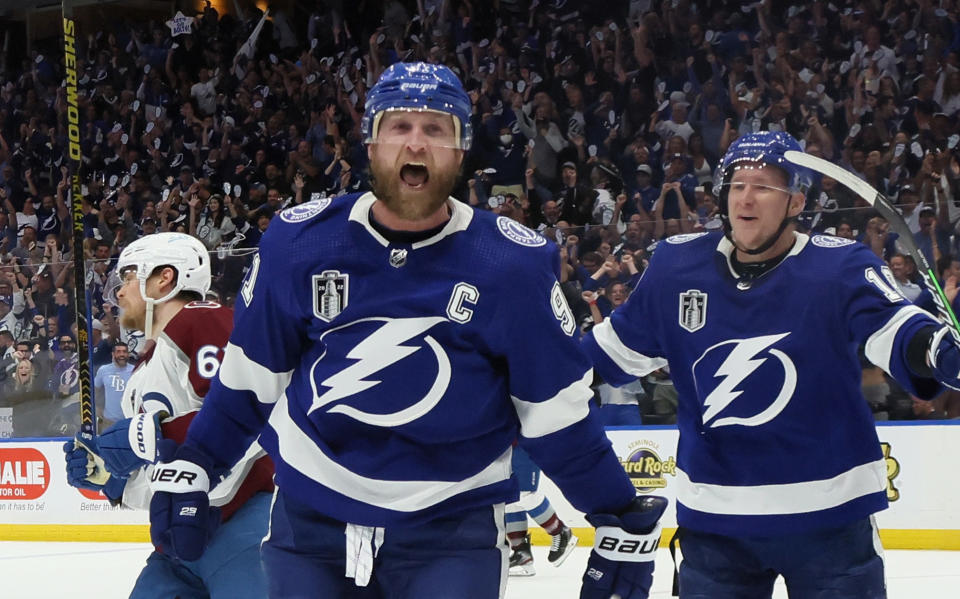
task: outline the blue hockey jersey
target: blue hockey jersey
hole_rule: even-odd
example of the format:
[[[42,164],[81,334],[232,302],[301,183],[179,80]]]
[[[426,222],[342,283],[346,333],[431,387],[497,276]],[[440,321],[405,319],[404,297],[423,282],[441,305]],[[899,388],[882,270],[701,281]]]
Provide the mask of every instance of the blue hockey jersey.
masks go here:
[[[938,323],[899,294],[891,272],[864,245],[835,237],[798,235],[794,247],[780,264],[750,283],[738,279],[729,262],[733,245],[719,232],[675,236],[660,244],[646,272],[627,302],[583,339],[600,375],[613,384],[624,384],[667,364],[679,396],[677,472],[678,524],[692,529],[726,535],[770,535],[841,525],[886,508],[886,469],[870,409],[860,390],[859,345],[865,344],[866,356],[920,398],[932,398],[941,388],[932,380],[914,378],[905,362],[906,343],[919,328]]]
[[[512,220],[479,211],[450,199],[451,219],[438,234],[413,244],[391,243],[372,227],[368,217],[376,197],[368,194],[319,199],[284,211],[271,224],[237,299],[235,326],[216,379],[188,433],[187,444],[197,445],[223,465],[232,464],[255,435],[274,460],[278,487],[330,517],[364,526],[411,525],[466,508],[515,500],[519,492],[511,473],[511,443],[517,438],[576,507],[588,512],[611,510],[629,504],[635,493],[590,407],[592,370],[575,339],[576,324],[557,283],[558,251],[541,236]]]

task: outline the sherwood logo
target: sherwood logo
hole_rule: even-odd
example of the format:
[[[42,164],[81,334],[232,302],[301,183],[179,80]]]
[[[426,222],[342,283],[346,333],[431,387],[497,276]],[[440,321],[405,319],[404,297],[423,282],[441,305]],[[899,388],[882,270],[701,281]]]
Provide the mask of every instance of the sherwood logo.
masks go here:
[[[65,57],[67,112],[68,122],[69,156],[71,160],[77,161],[81,160],[79,121],[79,108],[77,98],[77,82],[75,36],[75,24],[73,20],[65,17],[63,21]],[[73,176],[74,192],[80,192],[79,177],[75,172]]]

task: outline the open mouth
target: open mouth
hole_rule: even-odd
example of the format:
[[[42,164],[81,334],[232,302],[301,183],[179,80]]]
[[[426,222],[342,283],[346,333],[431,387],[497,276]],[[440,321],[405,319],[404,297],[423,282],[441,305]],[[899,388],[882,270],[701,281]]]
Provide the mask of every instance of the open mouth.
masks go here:
[[[423,163],[405,163],[400,171],[401,180],[408,186],[415,189],[419,189],[426,185],[429,179],[429,171]]]

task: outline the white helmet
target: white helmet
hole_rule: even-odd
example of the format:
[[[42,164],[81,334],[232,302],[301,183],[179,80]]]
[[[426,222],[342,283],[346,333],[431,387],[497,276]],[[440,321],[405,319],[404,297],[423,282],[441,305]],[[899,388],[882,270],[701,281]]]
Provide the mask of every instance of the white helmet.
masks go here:
[[[182,291],[194,291],[203,299],[211,285],[211,272],[209,255],[205,246],[196,238],[183,233],[163,232],[149,235],[136,240],[126,247],[120,254],[117,266],[105,285],[105,300],[118,306],[116,296],[128,271],[134,270],[139,281],[141,296],[149,303],[162,303],[172,298]],[[174,289],[164,297],[150,301],[146,294],[146,279],[160,266],[171,266],[177,271],[177,277]]]

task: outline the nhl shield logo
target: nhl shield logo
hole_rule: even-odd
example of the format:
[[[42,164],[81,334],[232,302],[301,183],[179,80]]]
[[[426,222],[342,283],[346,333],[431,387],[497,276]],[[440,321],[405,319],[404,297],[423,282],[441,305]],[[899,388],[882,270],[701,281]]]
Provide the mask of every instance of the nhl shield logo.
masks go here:
[[[390,253],[389,261],[390,265],[396,268],[404,266],[407,260],[407,253],[408,253],[406,249],[392,249]]]
[[[313,299],[313,310],[316,317],[326,322],[330,322],[346,308],[349,300],[348,291],[348,282],[349,276],[336,270],[328,270],[312,277]]]
[[[695,289],[692,289],[680,294],[679,307],[679,323],[682,328],[690,332],[695,332],[704,326],[706,320],[707,294]]]

